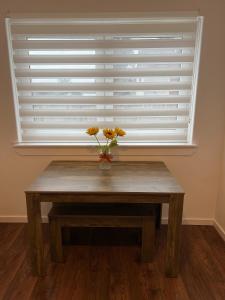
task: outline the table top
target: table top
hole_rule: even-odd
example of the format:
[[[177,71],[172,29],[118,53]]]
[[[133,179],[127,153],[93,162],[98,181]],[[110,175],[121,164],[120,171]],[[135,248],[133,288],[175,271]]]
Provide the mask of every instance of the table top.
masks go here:
[[[52,161],[34,182],[26,189],[25,193],[113,193],[162,194],[184,194],[183,188],[179,185],[174,177],[163,162],[113,162],[111,170],[100,170],[97,162],[83,161]]]

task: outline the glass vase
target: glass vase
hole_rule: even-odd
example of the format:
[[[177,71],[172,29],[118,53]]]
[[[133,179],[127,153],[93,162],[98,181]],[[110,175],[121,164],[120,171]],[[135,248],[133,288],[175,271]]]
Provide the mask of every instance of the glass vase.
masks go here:
[[[112,163],[112,159],[113,157],[111,153],[109,152],[100,152],[99,155],[99,165],[98,163],[99,169],[103,170],[107,170],[111,169]]]

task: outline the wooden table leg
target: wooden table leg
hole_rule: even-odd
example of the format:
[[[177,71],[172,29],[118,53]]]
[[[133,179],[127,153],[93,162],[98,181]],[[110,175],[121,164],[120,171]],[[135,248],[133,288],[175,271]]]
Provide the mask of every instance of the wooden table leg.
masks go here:
[[[44,250],[43,235],[42,228],[41,211],[39,198],[37,194],[29,194],[31,193],[27,194],[26,195],[27,210],[28,222],[28,229],[30,249],[31,265],[32,271],[34,275],[38,275],[40,276],[44,275]]]
[[[166,261],[166,268],[165,272],[168,277],[177,277],[179,268],[180,245],[181,226],[182,222],[183,202],[183,197],[185,197],[181,194],[182,195],[172,195],[169,204],[169,208],[168,229],[167,238]]]

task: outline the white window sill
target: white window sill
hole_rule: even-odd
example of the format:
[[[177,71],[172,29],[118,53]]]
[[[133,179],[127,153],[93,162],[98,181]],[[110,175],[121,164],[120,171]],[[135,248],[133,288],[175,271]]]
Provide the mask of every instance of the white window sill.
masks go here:
[[[50,143],[49,144],[45,143],[15,143],[14,146],[16,153],[23,156],[68,156],[79,157],[79,159],[89,157],[94,159],[97,153],[96,149],[96,145],[75,144],[67,143],[58,144]],[[197,152],[197,144],[163,144],[145,144],[121,145],[118,147],[113,149],[113,153],[116,158],[125,157],[130,157],[161,156],[190,156]]]

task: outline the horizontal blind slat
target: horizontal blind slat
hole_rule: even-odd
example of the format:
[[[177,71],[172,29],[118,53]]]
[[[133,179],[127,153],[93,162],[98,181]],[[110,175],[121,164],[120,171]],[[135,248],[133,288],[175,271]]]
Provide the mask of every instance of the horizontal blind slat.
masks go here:
[[[51,40],[53,41],[32,41],[28,40],[24,41],[17,40],[12,42],[14,49],[27,49],[25,50],[34,49],[42,49],[40,50],[49,49],[47,50],[54,49],[60,50],[67,49],[102,49],[135,48],[135,49],[142,48],[178,48],[189,47],[189,48],[194,46],[194,41],[179,41],[167,39],[156,41],[152,40],[148,41],[135,41],[137,40],[123,41],[124,40],[119,41],[115,40],[115,41],[106,40],[102,41],[103,40],[95,41],[57,41]]]
[[[35,84],[17,84],[18,88],[18,91],[89,91],[107,91],[116,90],[118,91],[125,90],[123,91],[130,90],[183,90],[191,88],[191,83],[187,82],[188,83],[179,82],[175,83],[161,83],[157,84],[143,83],[112,84],[106,83],[108,84],[73,84]]]
[[[152,97],[148,96],[142,97],[144,96],[128,97],[115,97],[117,96],[109,97],[111,96],[103,97],[97,97],[99,96],[93,97],[65,97],[62,98],[58,97],[46,97],[48,98],[40,97],[19,97],[19,102],[22,104],[63,104],[67,105],[76,103],[77,104],[125,104],[140,103],[138,104],[145,103],[162,103],[166,104],[171,103],[185,104],[190,102],[190,97],[184,96],[178,96],[172,95],[174,96],[160,97]]]
[[[71,116],[94,116],[98,117],[105,116],[115,116],[113,117],[120,116],[174,116],[187,116],[189,112],[187,109],[180,109],[174,110],[164,109],[145,110],[147,109],[139,110],[135,110],[103,109],[82,110],[78,109],[74,110],[53,109],[49,110],[42,110],[24,109],[21,106],[20,110],[21,116],[66,116],[64,115]]]
[[[47,136],[39,134],[39,135],[32,132],[32,134],[27,133],[27,134],[23,133],[23,137],[26,142],[26,140],[33,141],[39,141],[43,140],[50,141],[84,141],[89,142],[95,144],[95,142],[90,142],[90,137],[86,136],[82,136],[76,135],[73,133],[66,135],[65,134],[59,135],[61,134],[53,135],[47,135]],[[145,142],[146,140],[155,141],[155,142],[160,141],[177,141],[177,140],[181,141],[185,141],[187,135],[185,134],[180,133],[169,134],[164,132],[160,135],[155,135],[147,134],[143,136],[141,136],[137,134],[132,136],[131,135],[129,139],[126,137],[124,137],[123,141],[119,143],[121,144],[126,142],[131,142],[140,141]]]
[[[35,70],[29,69],[19,70],[15,70],[16,77],[19,78],[55,78],[62,77],[66,78],[79,77],[91,78],[100,77],[130,77],[153,76],[192,76],[192,69],[185,70],[181,69],[172,69],[170,70],[166,69],[150,70],[143,70],[137,69],[122,70],[118,69],[112,70],[106,70],[108,69],[102,70],[94,69],[86,70],[80,71],[82,70],[51,70],[53,71],[45,70]]]
[[[62,128],[79,129],[84,130],[89,126],[97,126],[101,128],[111,128],[115,127],[115,126],[124,128],[126,130],[132,128],[153,129],[151,128],[160,129],[167,129],[186,128],[187,126],[187,121],[163,122],[142,122],[134,123],[136,122],[130,123],[121,121],[119,122],[106,121],[102,122],[100,121],[95,124],[94,123],[89,121],[83,122],[61,122],[57,121],[46,122],[34,120],[28,120],[24,119],[26,120],[22,120],[21,124],[23,129],[42,128],[46,129],[55,128]]]
[[[63,56],[43,56],[39,57],[33,56],[22,56],[14,55],[14,62],[17,64],[24,64],[22,65],[28,64],[27,67],[29,67],[29,64],[34,64],[41,65],[48,64],[46,65],[54,64],[58,65],[63,64],[67,64],[71,65],[78,64],[76,65],[93,64],[105,64],[109,63],[113,64],[124,63],[159,63],[157,64],[166,63],[172,63],[193,62],[193,55],[188,56],[179,54],[175,56],[171,55],[166,56],[164,55],[154,55],[156,56],[151,55],[139,56],[135,55],[119,56],[89,56],[85,55],[69,56],[61,57]]]
[[[78,25],[59,25],[61,26],[53,25],[35,25],[31,24],[27,25],[12,25],[12,34],[24,34],[28,35],[37,34],[45,35],[52,34],[62,35],[66,34],[89,34],[87,35],[98,34],[100,35],[105,34],[127,34],[131,33],[136,34],[162,33],[171,33],[194,32],[196,29],[196,22],[183,23],[181,22],[177,24],[170,23],[160,24],[151,24],[151,26],[148,24],[124,24],[121,26],[120,24],[114,25]]]

